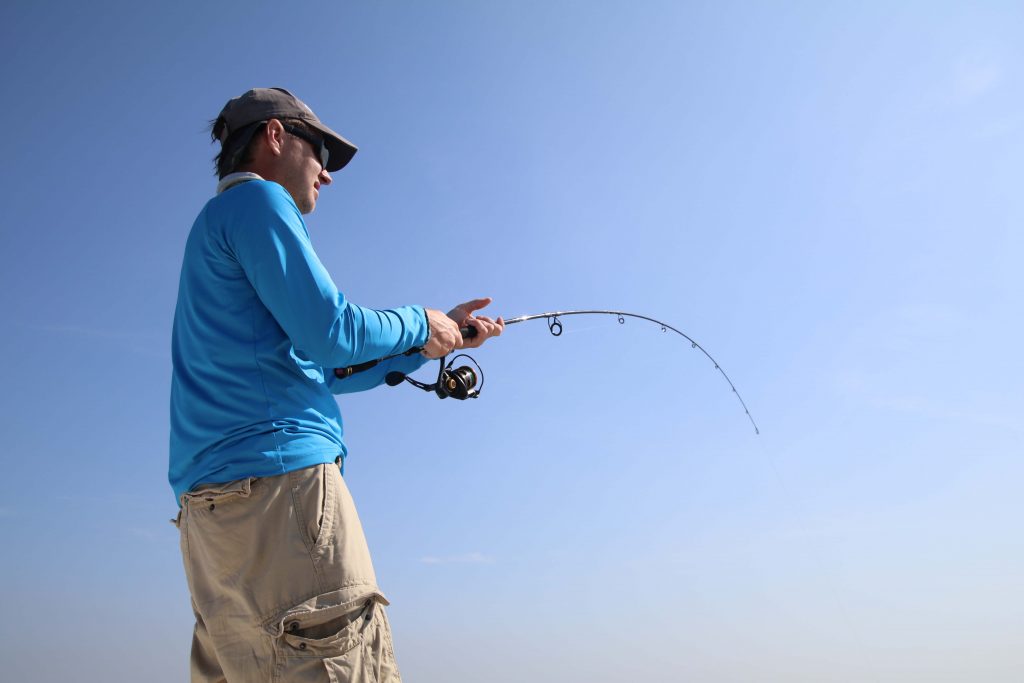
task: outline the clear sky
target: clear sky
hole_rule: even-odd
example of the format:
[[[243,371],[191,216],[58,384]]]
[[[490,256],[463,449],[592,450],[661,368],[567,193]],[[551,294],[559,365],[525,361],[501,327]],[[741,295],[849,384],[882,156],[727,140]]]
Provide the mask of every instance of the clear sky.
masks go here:
[[[439,309],[484,294],[504,316],[574,308],[617,308],[660,318],[692,335],[723,364],[763,430],[759,438],[708,359],[646,322],[576,317],[553,339],[541,321],[518,325],[474,355],[487,374],[484,395],[475,402],[439,401],[405,386],[341,398],[350,455],[346,470],[391,608],[398,660],[406,679],[417,683],[554,681],[1011,682],[1024,677],[1022,359],[1024,100],[1024,8],[1012,2],[522,2],[86,3],[6,1],[0,9],[2,165],[0,412],[5,440],[0,502],[3,679],[13,681],[184,681],[192,621],[166,478],[171,325],[182,250],[193,219],[215,188],[207,126],[227,99],[255,86],[287,86],[361,149],[307,218],[314,244],[339,286],[354,302],[378,308],[415,302]]]

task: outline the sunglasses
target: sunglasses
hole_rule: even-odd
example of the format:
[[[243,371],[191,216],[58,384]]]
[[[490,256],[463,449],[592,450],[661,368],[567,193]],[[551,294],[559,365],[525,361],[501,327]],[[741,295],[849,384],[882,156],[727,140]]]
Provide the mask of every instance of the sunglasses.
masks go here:
[[[329,158],[329,152],[324,138],[312,135],[304,130],[287,124],[282,124],[285,131],[296,137],[304,140],[310,143],[321,162],[322,168],[326,168]]]

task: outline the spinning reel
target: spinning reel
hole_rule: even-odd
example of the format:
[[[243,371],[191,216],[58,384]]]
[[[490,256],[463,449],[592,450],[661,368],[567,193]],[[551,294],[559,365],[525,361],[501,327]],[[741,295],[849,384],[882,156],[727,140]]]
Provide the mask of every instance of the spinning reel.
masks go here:
[[[439,371],[437,381],[431,385],[414,379],[401,372],[393,371],[387,374],[385,378],[385,383],[390,386],[397,386],[404,381],[427,392],[434,392],[439,398],[444,399],[450,397],[460,400],[471,398],[478,398],[483,385],[483,376],[482,369],[473,358],[465,354],[457,354],[446,364],[447,355],[439,360]],[[475,368],[465,365],[453,369],[453,365],[460,358],[466,358]],[[477,388],[478,377],[481,385]]]

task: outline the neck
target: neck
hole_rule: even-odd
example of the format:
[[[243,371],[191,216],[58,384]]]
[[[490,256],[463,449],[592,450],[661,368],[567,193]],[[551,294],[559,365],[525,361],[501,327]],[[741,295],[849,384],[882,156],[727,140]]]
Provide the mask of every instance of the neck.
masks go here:
[[[259,174],[249,171],[241,171],[229,174],[220,180],[217,186],[217,195],[237,185],[254,180],[263,180],[264,178]]]

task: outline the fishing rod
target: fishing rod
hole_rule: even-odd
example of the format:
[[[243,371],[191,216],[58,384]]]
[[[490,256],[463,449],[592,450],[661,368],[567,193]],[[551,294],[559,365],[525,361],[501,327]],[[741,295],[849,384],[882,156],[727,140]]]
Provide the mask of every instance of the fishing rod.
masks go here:
[[[441,399],[450,397],[460,400],[479,397],[483,384],[483,370],[474,359],[466,354],[458,354],[446,363],[447,356],[441,358],[437,380],[432,385],[420,382],[400,372],[389,372],[384,381],[391,387],[407,382],[425,391],[433,392]],[[755,431],[759,435],[759,429],[744,401],[733,383],[717,361],[698,343],[688,335],[669,324],[647,316],[623,311],[597,310],[570,310],[518,316],[504,321],[506,326],[539,319],[546,319],[550,334],[560,337],[564,329],[560,317],[579,315],[615,315],[620,325],[625,323],[626,317],[649,321],[660,326],[662,332],[672,331],[690,342],[691,348],[699,350],[713,363],[716,370],[721,374],[736,396]],[[381,362],[402,356],[409,356],[422,351],[424,347],[420,346],[399,353],[345,368],[335,368],[334,375],[339,379],[347,378],[353,374],[367,370]],[[476,336],[477,330],[472,327],[460,327],[462,337],[468,339]],[[458,358],[467,358],[477,369],[465,365],[452,369]],[[479,377],[480,386],[476,386]]]

